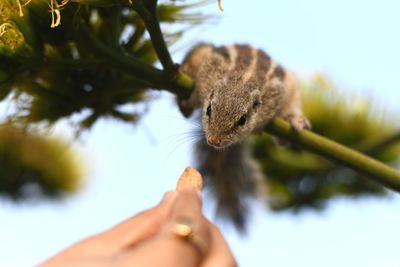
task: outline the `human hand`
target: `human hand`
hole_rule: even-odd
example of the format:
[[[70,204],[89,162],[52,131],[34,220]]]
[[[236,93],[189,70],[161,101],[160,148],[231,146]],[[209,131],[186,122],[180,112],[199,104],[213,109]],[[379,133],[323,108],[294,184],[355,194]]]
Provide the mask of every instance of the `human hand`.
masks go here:
[[[221,233],[215,225],[205,218],[201,210],[202,202],[200,192],[193,188],[187,188],[180,192],[173,191],[166,193],[163,199],[158,205],[131,218],[108,230],[73,245],[39,266],[40,267],[61,267],[68,266],[91,267],[106,267],[110,266],[121,267],[129,266],[142,267],[233,267],[237,266],[231,251]],[[176,231],[182,225],[187,227],[193,232],[186,238]]]

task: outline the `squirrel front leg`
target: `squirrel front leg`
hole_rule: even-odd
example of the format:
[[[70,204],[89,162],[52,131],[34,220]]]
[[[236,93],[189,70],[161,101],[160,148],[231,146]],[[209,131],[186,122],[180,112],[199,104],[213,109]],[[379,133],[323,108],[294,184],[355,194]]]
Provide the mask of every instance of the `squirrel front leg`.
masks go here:
[[[189,61],[186,65],[185,62],[182,66],[182,71],[187,72],[189,76],[195,80],[196,84],[194,90],[191,95],[189,99],[184,99],[178,98],[178,103],[181,113],[186,117],[190,117],[194,109],[202,106],[204,100],[210,92],[216,83],[221,81],[223,79],[224,71],[224,59],[218,55],[214,54],[210,55],[200,63],[199,67],[195,68],[193,62]]]
[[[191,78],[196,82],[196,86],[192,94],[189,99],[178,98],[177,102],[180,110],[182,114],[186,117],[190,117],[194,109],[202,105],[201,95],[199,93],[199,87],[198,83],[201,78],[202,74],[198,75],[202,67],[207,60],[212,54],[212,45],[201,43],[192,48],[185,57],[181,65],[180,70],[187,74]]]
[[[283,101],[282,109],[280,115],[283,119],[289,122],[294,130],[298,132],[303,129],[310,129],[311,125],[309,121],[303,113],[302,106],[300,89],[297,81],[293,74],[289,72],[286,73],[285,89],[285,93]]]

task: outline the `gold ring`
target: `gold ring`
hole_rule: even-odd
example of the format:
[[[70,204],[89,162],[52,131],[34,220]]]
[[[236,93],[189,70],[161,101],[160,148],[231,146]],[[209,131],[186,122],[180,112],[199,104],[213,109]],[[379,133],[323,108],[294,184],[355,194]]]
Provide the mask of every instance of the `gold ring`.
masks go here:
[[[170,232],[176,237],[181,240],[186,241],[193,245],[199,251],[202,256],[206,255],[207,251],[207,246],[205,242],[200,236],[196,234],[193,230],[192,224],[187,222],[186,223],[186,219],[185,222],[175,223],[172,227]]]

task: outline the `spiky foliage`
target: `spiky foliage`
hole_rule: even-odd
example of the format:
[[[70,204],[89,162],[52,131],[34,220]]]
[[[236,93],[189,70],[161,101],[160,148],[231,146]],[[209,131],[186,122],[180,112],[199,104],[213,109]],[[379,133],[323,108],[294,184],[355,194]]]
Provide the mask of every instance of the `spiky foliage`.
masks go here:
[[[135,124],[143,110],[137,104],[146,102],[149,98],[147,92],[151,84],[142,80],[140,73],[134,73],[126,67],[117,66],[106,58],[86,39],[88,35],[101,46],[111,49],[118,56],[130,57],[144,66],[153,64],[158,60],[153,45],[145,31],[145,23],[131,7],[130,1],[90,0],[57,1],[39,0],[24,3],[22,17],[15,1],[6,1],[0,3],[1,16],[0,51],[0,100],[4,99],[9,93],[13,91],[19,105],[16,113],[12,114],[14,118],[29,123],[33,123],[45,121],[51,123],[80,112],[84,109],[90,113],[80,120],[81,126],[88,128],[101,116],[109,116]],[[190,10],[205,2],[201,1],[193,4],[160,3],[157,8],[158,19],[160,23],[174,25],[163,32],[168,44],[172,44],[179,39],[187,29],[196,25],[208,17]],[[129,103],[137,107],[128,112],[120,107]]]
[[[11,198],[15,200],[37,199],[43,197],[57,198],[66,194],[77,192],[82,181],[83,169],[83,165],[80,159],[71,149],[69,145],[55,138],[47,138],[36,134],[30,133],[9,124],[0,125],[0,196]]]
[[[269,136],[265,134],[254,138],[253,143],[254,156],[262,165],[262,169],[266,179],[268,204],[274,210],[289,210],[298,211],[304,208],[312,208],[319,209],[323,208],[328,200],[340,196],[347,196],[354,197],[366,195],[384,195],[388,192],[381,186],[350,170],[334,164],[315,154],[293,147],[289,149],[284,149],[277,147]],[[304,110],[312,124],[313,131],[345,145],[367,153],[383,162],[395,164],[400,158],[400,142],[394,142],[378,149],[373,149],[383,140],[393,134],[396,129],[384,119],[382,109],[373,106],[368,98],[351,97],[349,93],[345,94],[339,92],[331,82],[324,76],[317,76],[303,85]]]

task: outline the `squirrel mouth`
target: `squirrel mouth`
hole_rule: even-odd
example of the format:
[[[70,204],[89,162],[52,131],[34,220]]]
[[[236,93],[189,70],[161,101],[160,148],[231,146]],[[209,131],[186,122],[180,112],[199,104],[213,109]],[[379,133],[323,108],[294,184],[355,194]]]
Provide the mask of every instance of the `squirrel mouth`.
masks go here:
[[[208,136],[206,139],[208,145],[211,146],[217,150],[221,150],[229,146],[229,141],[228,143],[220,138],[221,137]]]
[[[221,150],[225,148],[226,147],[221,145],[217,146],[218,145],[208,144],[211,146],[215,149],[217,150]]]
[[[212,146],[216,148],[220,148],[224,147],[222,140],[223,139],[218,136],[214,135],[211,135],[207,136],[206,140],[208,145]]]

